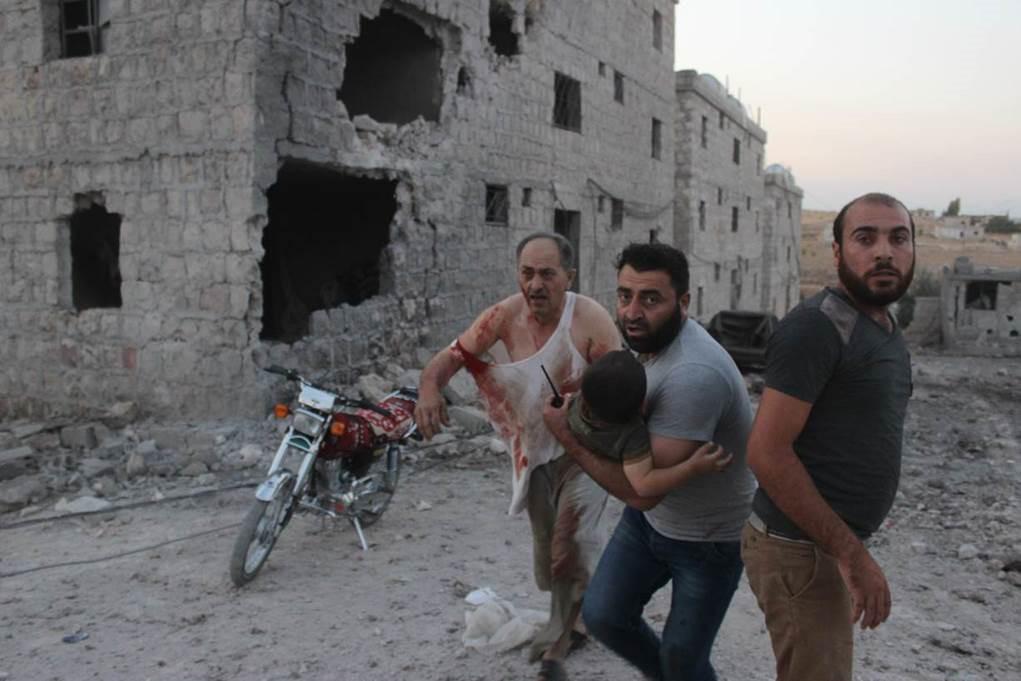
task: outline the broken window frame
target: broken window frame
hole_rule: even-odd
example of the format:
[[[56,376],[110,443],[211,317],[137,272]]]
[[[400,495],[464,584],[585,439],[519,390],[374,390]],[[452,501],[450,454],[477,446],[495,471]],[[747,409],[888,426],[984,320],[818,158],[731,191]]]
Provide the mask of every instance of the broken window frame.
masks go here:
[[[512,58],[521,54],[520,36],[513,30],[515,15],[513,7],[505,0],[490,0],[489,17],[489,27],[488,44],[499,57]]]
[[[59,0],[59,22],[61,53],[62,58],[77,58],[98,55],[104,51],[106,34],[110,26],[109,0]],[[67,27],[67,5],[78,4],[85,6],[86,23],[72,28]],[[88,52],[71,54],[69,46],[69,39],[81,35],[87,36],[89,45]]]
[[[507,185],[485,184],[485,221],[487,225],[505,226],[509,226],[509,190]]]
[[[67,253],[69,257],[68,279],[69,287],[66,302],[77,312],[93,309],[115,309],[123,307],[123,280],[120,268],[120,246],[123,218],[122,214],[108,212],[101,194],[75,194],[76,209],[67,220]]]
[[[582,115],[581,82],[557,70],[554,74],[554,103],[552,121],[554,127],[578,133],[582,133]]]
[[[611,216],[610,227],[614,230],[622,230],[624,221],[624,200],[616,198],[611,198]]]

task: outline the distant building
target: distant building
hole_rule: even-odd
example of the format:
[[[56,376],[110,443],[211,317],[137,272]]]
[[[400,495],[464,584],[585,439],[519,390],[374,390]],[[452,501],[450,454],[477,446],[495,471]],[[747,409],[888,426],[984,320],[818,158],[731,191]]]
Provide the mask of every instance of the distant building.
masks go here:
[[[933,231],[934,237],[942,239],[965,240],[979,240],[985,238],[985,227],[991,216],[942,216]]]
[[[803,194],[788,171],[777,165],[764,170],[766,131],[753,121],[740,101],[728,93],[715,77],[689,69],[676,73],[677,113],[675,117],[676,160],[675,183],[674,241],[689,257],[691,272],[691,302],[688,314],[705,323],[719,310],[769,311],[781,316],[797,302],[800,280],[799,259],[801,201]]]
[[[959,257],[952,268],[944,267],[941,294],[941,326],[943,342],[948,349],[983,354],[1021,355],[1021,269],[1007,270],[976,266],[966,257]]]

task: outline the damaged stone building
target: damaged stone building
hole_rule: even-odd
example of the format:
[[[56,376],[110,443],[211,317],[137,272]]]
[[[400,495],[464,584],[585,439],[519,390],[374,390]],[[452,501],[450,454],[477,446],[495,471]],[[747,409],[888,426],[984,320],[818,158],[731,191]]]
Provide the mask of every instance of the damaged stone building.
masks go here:
[[[750,118],[743,104],[712,75],[684,69],[676,74],[677,113],[675,118],[676,154],[675,243],[689,255],[691,270],[691,315],[704,323],[721,310],[765,311],[781,316],[798,302],[801,201],[803,194],[789,171],[776,164],[764,169],[767,132]]]
[[[301,368],[325,380],[345,381],[388,360],[415,365],[417,350],[445,344],[484,305],[514,290],[512,247],[527,231],[554,230],[573,240],[580,253],[578,289],[609,303],[615,281],[609,254],[631,240],[672,239],[674,178],[673,0],[285,0],[7,0],[0,11],[0,329],[0,418],[80,413],[112,401],[133,400],[148,414],[209,417],[262,413],[272,385],[257,369],[272,362]]]
[[[943,267],[940,301],[942,342],[945,347],[951,350],[977,354],[1021,356],[1021,270],[1008,270],[978,266],[965,257],[958,257],[952,268]]]

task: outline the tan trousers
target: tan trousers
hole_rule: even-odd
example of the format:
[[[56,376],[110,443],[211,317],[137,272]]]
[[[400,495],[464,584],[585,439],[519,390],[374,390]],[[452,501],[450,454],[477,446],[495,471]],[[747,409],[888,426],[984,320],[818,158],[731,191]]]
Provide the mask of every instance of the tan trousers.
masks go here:
[[[853,626],[851,622],[851,599],[834,559],[821,551],[813,543],[791,541],[765,534],[749,525],[743,529],[741,551],[750,586],[764,614],[776,661],[777,681],[851,681],[853,656]]]
[[[527,508],[533,535],[533,557],[535,581],[540,590],[551,592],[550,620],[536,635],[532,643],[531,656],[534,661],[572,627],[580,607],[582,596],[597,562],[603,541],[599,525],[608,495],[567,454],[562,456],[532,471],[528,489]]]

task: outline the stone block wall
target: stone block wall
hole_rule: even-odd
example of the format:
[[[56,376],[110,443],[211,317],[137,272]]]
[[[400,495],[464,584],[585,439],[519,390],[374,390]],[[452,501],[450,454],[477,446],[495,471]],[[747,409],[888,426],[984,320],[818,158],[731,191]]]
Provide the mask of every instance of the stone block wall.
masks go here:
[[[762,208],[764,241],[763,248],[764,270],[761,309],[782,317],[800,301],[800,258],[802,190],[797,186],[792,174],[780,165],[769,165],[765,172],[765,195]]]
[[[677,112],[675,122],[678,144],[676,176],[677,202],[675,216],[676,240],[689,257],[691,269],[691,315],[704,323],[722,309],[759,309],[763,274],[762,206],[764,193],[763,166],[766,132],[750,119],[742,104],[727,92],[712,76],[688,70],[676,73]]]
[[[0,273],[0,417],[86,413],[108,401],[135,400],[145,412],[178,417],[260,413],[272,385],[257,369],[270,361],[289,364],[325,379],[347,380],[392,358],[406,364],[453,338],[486,305],[515,291],[513,246],[532,230],[553,230],[555,209],[580,211],[580,290],[609,303],[614,287],[613,255],[628,241],[673,238],[673,3],[667,0],[569,2],[509,1],[519,54],[502,56],[490,41],[489,0],[350,1],[192,0],[182,3],[113,0],[101,54],[62,59],[52,0],[5,2],[0,19],[0,256],[8,265]],[[343,304],[311,314],[308,334],[293,343],[263,340],[263,236],[270,219],[270,197],[282,166],[298,162],[337,173],[394,181],[396,206],[380,261],[379,291],[357,305]],[[412,21],[441,46],[438,119],[390,125],[350,114],[341,100],[348,50],[365,25],[385,11]],[[121,305],[77,310],[72,300],[70,218],[86,202],[120,216],[119,265]],[[555,72],[581,82],[581,133],[552,126]],[[506,224],[486,223],[486,184],[507,186],[509,199]],[[660,159],[651,158],[652,118],[663,122]],[[652,45],[652,11],[662,14],[662,47]],[[611,198],[623,201],[623,225],[611,227]],[[623,74],[624,102],[615,101],[614,74]]]

